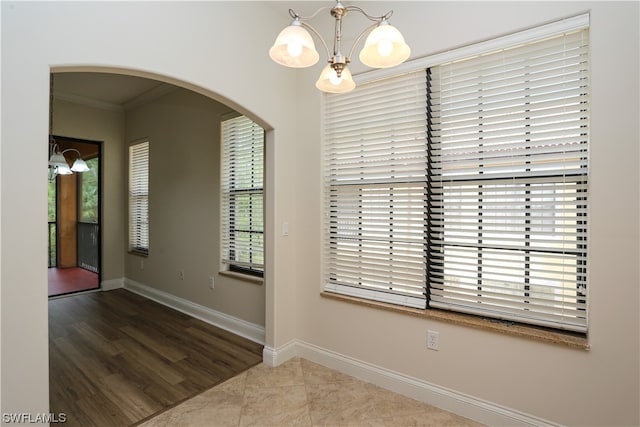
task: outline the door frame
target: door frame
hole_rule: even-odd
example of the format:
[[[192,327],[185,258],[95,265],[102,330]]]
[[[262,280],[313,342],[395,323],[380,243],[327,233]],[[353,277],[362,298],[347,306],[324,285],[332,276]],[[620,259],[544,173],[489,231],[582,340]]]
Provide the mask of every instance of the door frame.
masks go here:
[[[103,141],[99,141],[56,135],[51,135],[59,146],[61,151],[67,148],[73,147],[77,149],[78,144],[92,145],[96,146],[96,155],[98,159],[97,194],[98,199],[97,204],[98,217],[97,262],[98,287],[88,290],[91,291],[100,290],[102,279],[102,253],[103,231],[102,223],[103,213],[103,156],[104,146]],[[56,195],[55,199],[56,205],[56,267],[59,267],[60,247],[60,229],[59,222],[60,204],[59,189],[60,185],[59,178],[56,176]],[[76,185],[76,232],[77,234],[77,225],[80,221],[80,212],[81,208],[80,197],[81,180],[77,180]],[[76,263],[78,258],[78,240],[76,235]],[[80,290],[57,295],[66,295],[84,291]],[[77,268],[83,268],[78,265]]]

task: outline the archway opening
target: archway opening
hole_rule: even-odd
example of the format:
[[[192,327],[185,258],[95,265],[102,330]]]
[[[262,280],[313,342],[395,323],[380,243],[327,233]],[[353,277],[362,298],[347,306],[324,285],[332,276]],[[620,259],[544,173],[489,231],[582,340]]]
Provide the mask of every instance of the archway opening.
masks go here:
[[[246,116],[258,120],[248,112],[211,92],[186,83],[146,73],[109,69],[79,69],[75,67],[53,70],[59,79],[54,90],[56,117],[53,132],[76,138],[88,138],[103,141],[105,156],[103,171],[105,198],[102,212],[105,222],[103,234],[103,291],[124,287],[147,297],[155,297],[170,306],[191,303],[203,308],[214,324],[223,317],[238,319],[237,323],[220,325],[259,344],[265,344],[265,286],[262,281],[250,280],[222,274],[220,263],[219,224],[220,198],[216,191],[220,186],[220,122],[231,116]],[[121,195],[127,190],[131,160],[128,156],[128,147],[144,138],[150,141],[149,184],[150,249],[146,257],[127,251],[129,202]],[[139,331],[126,325],[116,329],[125,331],[124,342],[133,341],[129,350],[114,350],[116,358],[126,359],[123,352],[136,350],[157,339],[152,329]],[[98,330],[95,322],[93,329],[77,331],[79,340],[107,335],[107,330]],[[144,88],[133,97],[127,97],[124,88],[116,85],[131,85],[131,93]],[[243,323],[254,325],[253,330],[242,329],[233,331],[234,327]],[[56,384],[50,384],[52,409]],[[57,381],[56,374],[50,371],[50,382]],[[63,340],[59,346],[73,352]],[[120,90],[120,101],[113,97]],[[57,345],[54,337],[50,345]],[[50,331],[56,327],[50,322]]]

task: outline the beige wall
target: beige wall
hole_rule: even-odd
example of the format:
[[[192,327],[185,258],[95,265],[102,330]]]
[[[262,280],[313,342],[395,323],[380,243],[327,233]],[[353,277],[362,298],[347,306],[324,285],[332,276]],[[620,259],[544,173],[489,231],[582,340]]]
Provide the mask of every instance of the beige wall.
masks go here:
[[[96,108],[56,99],[54,105],[54,134],[93,141],[102,141],[102,192],[103,196],[101,217],[102,233],[102,266],[101,277],[103,281],[122,278],[124,274],[124,258],[122,249],[125,245],[124,238],[124,226],[122,213],[126,208],[126,199],[122,189],[126,179],[126,159],[123,154],[124,146],[125,117],[123,111],[115,111]]]
[[[264,326],[265,300],[264,286],[219,275],[220,263],[220,201],[219,197],[220,175],[220,116],[230,112],[229,108],[206,97],[183,89],[179,89],[126,113],[126,138],[128,142],[146,139],[150,142],[150,249],[148,258],[126,253],[125,276],[135,281],[257,325]],[[215,278],[215,287],[211,291],[208,284],[210,275]],[[179,270],[184,270],[184,280],[179,279]]]
[[[393,2],[393,24],[401,29],[412,50],[412,57],[419,57],[585,12],[591,11],[591,78],[590,237],[589,258],[590,314],[589,351],[578,350],[391,313],[321,298],[322,215],[320,194],[322,190],[321,160],[320,96],[312,86],[319,70],[302,71],[299,80],[299,131],[306,136],[299,139],[300,156],[297,165],[298,228],[306,231],[297,234],[299,284],[297,310],[298,328],[295,335],[301,340],[337,354],[382,367],[433,384],[558,423],[570,425],[638,425],[640,396],[639,263],[639,173],[638,97],[639,93],[639,3],[544,2],[540,3],[508,2],[486,3]],[[440,332],[440,352],[426,350],[425,339],[428,328]],[[379,11],[382,6],[374,2],[362,5],[366,10]]]
[[[290,119],[295,116],[295,70],[285,70],[270,61],[267,54],[272,38],[288,20],[286,13],[277,14],[271,6],[256,2],[81,2],[77,3],[39,2],[2,2],[2,76],[2,116],[0,158],[0,241],[1,331],[2,343],[0,361],[2,412],[21,412],[40,413],[48,411],[46,233],[24,233],[24,224],[43,224],[46,217],[46,143],[48,131],[49,71],[112,71],[154,78],[187,87],[224,103],[255,120],[267,130],[278,129],[267,135],[266,159],[272,167],[267,170],[265,322],[267,343],[274,347],[294,338],[295,313],[289,304],[294,288],[296,254],[293,241],[274,234],[275,225],[287,221],[295,228],[296,208],[291,166],[295,164],[296,148],[295,127]],[[43,168],[26,173],[19,162],[26,158]]]
[[[176,83],[212,97],[253,118],[270,131],[267,136],[267,168],[265,321],[267,346],[278,349],[295,338],[330,351],[558,423],[574,425],[640,425],[638,409],[639,391],[638,180],[638,3],[531,2],[393,2],[393,24],[402,29],[415,58],[591,10],[592,66],[590,256],[590,351],[581,351],[389,313],[321,299],[321,161],[320,96],[313,86],[322,64],[310,70],[288,70],[271,63],[266,54],[275,36],[288,22],[286,11],[291,6],[303,14],[312,14],[318,4],[300,2],[280,3],[223,2],[192,3],[146,2],[38,3],[2,2],[2,134],[0,179],[1,391],[3,412],[48,412],[46,233],[25,234],[23,224],[43,223],[46,216],[46,152],[49,70],[101,70],[105,67]],[[441,351],[429,353],[424,347],[426,329],[439,330]],[[42,170],[25,173],[18,162],[25,157],[43,165]],[[379,2],[357,3],[371,13],[384,13]],[[288,238],[279,233],[284,221],[290,225]],[[362,70],[355,60],[354,71]]]

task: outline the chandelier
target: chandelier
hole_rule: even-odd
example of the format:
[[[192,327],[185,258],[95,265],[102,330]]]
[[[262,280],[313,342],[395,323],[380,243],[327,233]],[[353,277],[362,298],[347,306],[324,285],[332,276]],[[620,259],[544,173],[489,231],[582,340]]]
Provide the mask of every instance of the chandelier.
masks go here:
[[[61,151],[53,136],[53,87],[54,79],[53,74],[51,72],[50,77],[49,119],[49,151],[48,174],[48,178],[50,182],[54,182],[57,175],[69,175],[75,173],[85,172],[90,170],[86,163],[81,157],[81,153],[76,148],[68,148]],[[70,168],[64,154],[74,152],[78,156]]]
[[[336,93],[343,93],[353,90],[356,86],[348,66],[351,61],[353,51],[363,37],[368,34],[364,46],[360,52],[359,58],[362,63],[373,68],[387,68],[395,66],[405,61],[410,55],[410,49],[400,32],[388,22],[394,11],[390,11],[381,16],[370,16],[360,8],[355,6],[345,6],[338,0],[330,10],[330,14],[335,20],[333,49],[332,53],[324,40],[317,30],[307,23],[321,11],[327,8],[321,8],[309,17],[304,17],[289,9],[289,14],[293,20],[291,24],[280,32],[274,44],[269,51],[269,55],[275,62],[288,67],[297,68],[309,67],[317,63],[319,59],[319,55],[315,48],[314,42],[309,31],[316,35],[326,50],[328,65],[324,67],[316,83],[316,87],[323,92]],[[351,48],[348,55],[343,54],[341,45],[342,37],[342,22],[347,13],[352,11],[360,13],[374,23],[362,31]]]
[[[50,182],[54,181],[57,175],[69,175],[75,173],[85,172],[90,170],[87,164],[81,157],[81,153],[76,148],[70,148],[60,151],[60,150],[53,136],[50,136],[49,145],[49,152],[50,154],[48,166],[48,177]],[[79,156],[73,163],[70,168],[65,155],[65,153],[74,152]]]

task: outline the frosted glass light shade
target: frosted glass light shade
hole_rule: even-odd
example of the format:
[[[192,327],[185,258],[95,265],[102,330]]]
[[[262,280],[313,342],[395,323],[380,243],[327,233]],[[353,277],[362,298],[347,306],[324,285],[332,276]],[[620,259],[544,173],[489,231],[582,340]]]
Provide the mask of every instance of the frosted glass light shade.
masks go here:
[[[54,152],[56,153],[52,154],[49,160],[49,165],[54,166],[63,165],[67,165],[66,160],[62,154],[58,152]]]
[[[373,68],[386,68],[395,66],[405,61],[410,55],[410,48],[406,43],[401,33],[394,27],[384,21],[371,32],[367,38],[364,46],[359,55],[359,58],[362,63]]]
[[[306,29],[299,25],[290,25],[281,31],[274,44],[269,51],[269,56],[277,63],[288,67],[297,68],[302,68],[311,66],[317,63],[319,59],[319,55],[315,48],[312,37]]]
[[[73,173],[66,163],[65,165],[60,165],[56,166],[56,173],[59,175],[69,175]]]
[[[56,152],[52,154],[49,160],[49,165],[53,167],[57,172],[58,174],[68,174],[72,173],[68,165],[64,156],[60,152]],[[65,173],[61,173],[60,171],[67,172]]]
[[[63,155],[59,152],[55,152],[51,156],[49,160],[49,165],[55,173],[54,174],[64,175],[68,175],[73,173],[69,167]]]
[[[76,172],[85,172],[90,170],[88,166],[84,160],[79,158],[73,164],[71,168],[71,171]]]
[[[354,89],[356,85],[349,70],[346,66],[343,69],[340,77],[338,78],[335,69],[334,71],[330,64],[325,67],[316,83],[316,87],[323,92],[334,93],[343,93],[348,92]]]

